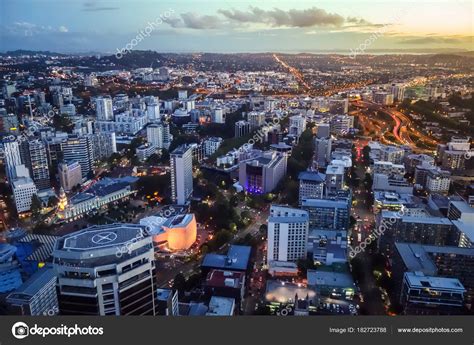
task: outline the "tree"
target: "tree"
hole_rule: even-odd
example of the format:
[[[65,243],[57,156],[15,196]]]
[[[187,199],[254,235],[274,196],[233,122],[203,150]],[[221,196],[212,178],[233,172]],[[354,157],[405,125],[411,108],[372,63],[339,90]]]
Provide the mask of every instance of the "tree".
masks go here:
[[[182,295],[186,289],[186,280],[183,274],[181,273],[179,273],[175,276],[173,284],[173,289],[178,291],[179,295],[183,296]]]
[[[48,200],[48,207],[53,207],[57,205],[59,201],[57,197],[55,196],[51,196]]]
[[[41,214],[42,204],[41,199],[36,195],[38,194],[34,194],[32,197],[31,207],[30,209],[33,216],[33,218],[37,219],[40,215]]]

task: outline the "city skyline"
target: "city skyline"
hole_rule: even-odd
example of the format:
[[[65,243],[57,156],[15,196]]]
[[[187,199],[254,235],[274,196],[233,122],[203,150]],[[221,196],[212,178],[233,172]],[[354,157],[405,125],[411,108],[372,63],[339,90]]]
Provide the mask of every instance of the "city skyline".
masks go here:
[[[95,52],[111,54],[122,48],[161,16],[161,21],[132,48],[138,50],[155,50],[161,52],[219,52],[223,53],[244,52],[337,52],[349,54],[373,35],[378,35],[364,48],[366,52],[400,51],[415,52],[453,50],[463,51],[472,49],[472,3],[468,1],[446,1],[442,0],[418,2],[400,1],[395,4],[387,1],[367,1],[355,3],[348,1],[299,2],[275,1],[255,5],[249,1],[206,1],[205,6],[197,6],[193,1],[155,2],[144,0],[133,4],[123,1],[73,1],[66,3],[50,0],[40,2],[14,1],[7,0],[0,5],[2,20],[0,31],[2,42],[1,51],[21,49],[55,51],[65,53]]]

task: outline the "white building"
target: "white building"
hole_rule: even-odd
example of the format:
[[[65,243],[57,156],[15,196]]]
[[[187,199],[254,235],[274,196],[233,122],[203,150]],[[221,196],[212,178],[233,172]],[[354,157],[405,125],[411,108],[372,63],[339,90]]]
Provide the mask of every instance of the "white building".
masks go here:
[[[7,177],[10,182],[14,180],[17,176],[15,167],[23,164],[22,163],[19,146],[18,141],[4,141],[3,144],[3,148],[5,160],[5,168]]]
[[[67,192],[77,185],[82,183],[82,178],[81,167],[78,161],[70,161],[68,162],[60,163],[58,166],[58,173],[61,187]]]
[[[32,199],[33,195],[37,194],[37,188],[34,183],[32,179],[28,177],[22,177],[14,180],[12,185],[14,198],[16,207],[18,213],[29,211],[31,209]]]
[[[432,169],[428,173],[426,179],[426,184],[425,188],[429,193],[433,193],[448,194],[450,186],[451,179],[450,178],[450,172]]]
[[[222,143],[223,139],[219,137],[210,137],[204,141],[204,153],[206,157],[210,156],[216,152]]]
[[[185,205],[192,194],[193,190],[192,159],[193,159],[192,147],[185,145],[181,145],[174,150],[170,155],[171,173],[171,178],[172,200],[179,205]]]
[[[289,134],[294,135],[298,137],[301,135],[306,128],[306,118],[301,115],[298,115],[290,117],[289,122]]]
[[[113,112],[113,108],[112,99],[109,97],[98,97],[96,100],[96,116],[98,121],[113,121],[114,117]]]
[[[159,149],[164,148],[164,128],[163,124],[159,123],[151,123],[147,128],[147,142]]]
[[[309,220],[308,212],[303,210],[283,206],[273,205],[270,209],[270,215],[268,219],[267,257],[267,262],[276,261],[296,261],[299,259],[306,258],[307,250],[307,244]]]

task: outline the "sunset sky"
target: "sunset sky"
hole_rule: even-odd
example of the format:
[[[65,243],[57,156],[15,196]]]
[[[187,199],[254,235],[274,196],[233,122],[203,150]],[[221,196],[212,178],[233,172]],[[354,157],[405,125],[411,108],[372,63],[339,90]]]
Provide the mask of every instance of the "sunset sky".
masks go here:
[[[271,51],[289,52],[312,51],[349,51],[357,47],[377,31],[382,34],[367,49],[383,50],[444,49],[473,50],[473,2],[461,0],[409,1],[402,0],[392,1],[383,0],[369,1],[340,0],[322,1],[275,0],[247,1],[219,0],[205,1],[178,0],[174,1],[148,0],[129,1],[121,0],[2,0],[0,6],[0,51],[19,49],[48,50],[62,52],[93,52],[111,53],[123,47],[151,22],[161,15],[170,14],[164,22],[156,26],[149,36],[136,44],[135,49],[150,49],[165,52],[248,52]]]

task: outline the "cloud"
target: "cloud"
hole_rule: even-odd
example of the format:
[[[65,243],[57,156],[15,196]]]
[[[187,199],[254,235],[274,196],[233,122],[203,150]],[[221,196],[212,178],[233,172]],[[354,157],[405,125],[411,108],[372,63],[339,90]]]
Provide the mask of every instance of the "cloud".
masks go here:
[[[181,17],[183,26],[187,28],[196,29],[214,29],[222,26],[222,22],[220,18],[216,16],[210,15],[198,15],[188,12],[189,13],[184,13],[180,15]]]
[[[108,11],[118,10],[119,9],[118,7],[98,6],[99,5],[99,1],[87,1],[83,3],[83,7],[82,11],[89,12]]]
[[[69,31],[67,27],[64,26],[56,27],[41,25],[36,24],[23,21],[15,22],[10,25],[6,26],[7,25],[0,26],[0,32],[5,35],[20,36],[28,37],[29,36],[34,36],[44,34],[61,33],[65,33]]]
[[[219,9],[216,14],[210,15],[202,15],[190,12],[182,13],[175,17],[169,18],[165,20],[172,28],[185,28],[198,30],[215,29],[247,29],[253,24],[266,26],[272,28],[344,28],[353,27],[351,28],[363,27],[367,28],[380,26],[383,24],[373,24],[362,18],[352,17],[344,17],[335,13],[330,13],[322,9],[314,7],[303,9],[294,9],[284,10],[276,8],[269,10],[261,9],[257,7],[251,6],[246,10],[232,9]]]
[[[266,24],[275,27],[312,27],[316,26],[325,27],[341,27],[345,22],[345,18],[338,14],[329,13],[322,9],[314,7],[302,10],[296,9],[291,9],[286,11],[276,8],[269,10],[263,10],[256,7],[250,7],[248,11],[243,11],[234,9],[228,10],[221,9],[217,11],[228,19],[234,21],[242,23],[249,23]]]

